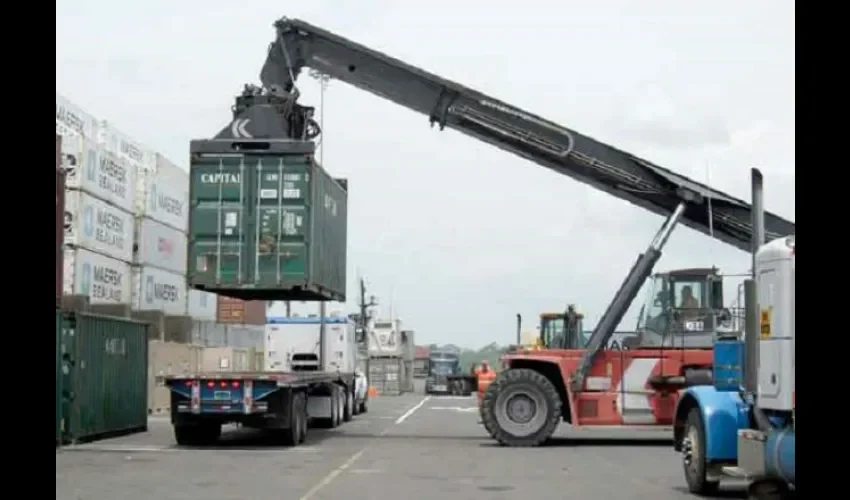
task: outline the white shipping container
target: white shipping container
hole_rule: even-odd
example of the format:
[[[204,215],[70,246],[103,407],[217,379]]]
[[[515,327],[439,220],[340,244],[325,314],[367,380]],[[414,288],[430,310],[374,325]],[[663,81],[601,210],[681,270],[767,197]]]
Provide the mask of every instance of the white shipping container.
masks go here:
[[[156,154],[156,171],[144,171],[137,180],[136,215],[145,216],[164,223],[186,233],[188,226],[189,178],[188,172],[175,165],[160,154]]]
[[[129,163],[138,171],[147,170],[151,170],[155,168],[155,153],[136,140],[125,134],[105,120],[98,123],[97,131],[98,141],[106,150],[116,155]]]
[[[99,147],[94,141],[76,135],[62,138],[62,166],[66,173],[66,189],[79,189],[108,202],[128,212],[132,212],[135,205],[136,170],[125,161]]]
[[[66,193],[65,208],[65,225],[64,244],[85,248],[125,262],[131,262],[133,255],[133,243],[134,221],[133,215],[83,192],[69,189]]]
[[[299,368],[303,369],[309,361],[310,357],[319,362],[320,370],[333,372],[354,373],[358,362],[358,355],[355,337],[355,323],[346,317],[329,317],[325,319],[325,347],[324,356],[320,356],[320,318],[281,318],[269,318],[264,337],[265,370],[291,372]],[[312,366],[317,366],[314,361]]]
[[[97,131],[97,127],[98,121],[94,116],[86,112],[66,98],[57,92],[56,95],[56,132],[64,138],[76,135],[91,138],[95,138]]]
[[[188,294],[188,298],[187,315],[195,319],[202,320],[215,321],[217,317],[217,310],[218,298],[216,294],[199,290],[189,289]]]
[[[162,311],[167,314],[180,316],[185,315],[187,308],[187,289],[185,276],[148,266],[133,267],[133,283],[132,290],[133,296],[132,303],[134,308],[141,311],[154,310]]]
[[[134,263],[145,266],[153,266],[180,274],[186,274],[187,258],[187,237],[185,233],[145,217],[136,219],[135,241],[137,242]]]
[[[131,299],[131,268],[129,264],[80,248],[66,248],[64,252],[64,271],[63,294],[83,295],[88,296],[91,304],[129,304]]]

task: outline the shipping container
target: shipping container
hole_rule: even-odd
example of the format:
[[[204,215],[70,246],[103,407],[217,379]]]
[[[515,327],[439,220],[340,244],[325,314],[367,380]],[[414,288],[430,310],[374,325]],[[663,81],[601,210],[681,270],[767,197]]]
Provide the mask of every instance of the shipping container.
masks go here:
[[[266,302],[262,301],[247,301],[219,295],[217,298],[217,320],[221,323],[233,323],[255,325],[266,325]]]
[[[124,133],[110,123],[104,120],[99,122],[97,126],[97,139],[99,144],[108,151],[129,163],[136,171],[140,172],[153,169],[155,168],[155,153],[135,139]]]
[[[346,317],[326,317],[322,326],[320,318],[298,318],[286,317],[268,318],[264,337],[265,343],[263,348],[267,355],[265,359],[267,371],[279,371],[290,372],[302,369],[317,369],[321,371],[337,371],[343,373],[354,373],[357,366],[357,346],[355,338],[355,323]],[[321,329],[324,328],[324,352],[319,352]]]
[[[63,355],[62,342],[63,314],[61,310],[57,308],[56,311],[56,386],[55,390],[56,394],[56,440],[57,446],[62,442],[63,420],[62,422],[63,408],[63,364],[62,353]]]
[[[189,175],[187,171],[177,166],[161,155],[157,153],[155,157],[156,166],[155,170],[142,172],[137,181],[137,193],[136,214],[154,219],[186,233],[188,227],[189,207]]]
[[[187,296],[187,315],[195,319],[214,321],[217,317],[217,313],[218,297],[212,293],[189,289]]]
[[[375,388],[379,395],[391,396],[400,395],[402,390],[403,361],[399,358],[382,358],[370,357],[368,364],[368,381],[369,385]]]
[[[71,246],[84,248],[126,262],[131,262],[133,257],[133,246],[134,218],[131,214],[90,195],[81,191],[67,191],[65,198],[64,224],[65,228],[64,243]]]
[[[170,391],[164,384],[165,378],[169,376],[197,373],[202,370],[203,347],[182,343],[151,340],[149,344],[148,389],[148,411],[152,414],[167,414],[170,409]]]
[[[176,229],[149,218],[144,217],[136,219],[134,237],[136,242],[135,249],[134,263],[139,265],[156,267],[165,270],[184,275],[186,268],[187,242],[186,234]]]
[[[78,189],[118,207],[127,212],[132,212],[136,195],[135,188],[136,170],[127,162],[99,147],[96,142],[90,139],[78,136],[64,138],[62,146],[62,164],[67,176],[66,187],[70,189]]]
[[[57,307],[60,306],[63,287],[63,275],[64,267],[63,262],[64,224],[65,198],[65,175],[61,167],[61,147],[62,139],[60,135],[56,134],[56,183],[55,244],[56,258],[55,256],[56,272],[55,282]]]
[[[188,278],[192,287],[245,299],[272,300],[346,300],[347,191],[312,159],[312,155],[297,155],[236,156],[194,155],[191,167],[190,237]]]
[[[170,272],[148,266],[133,267],[132,303],[134,309],[141,311],[161,311],[170,315],[181,316],[185,315],[187,309],[186,282],[183,275]]]
[[[252,362],[249,358],[248,350],[239,348],[229,347],[208,347],[203,350],[202,367],[202,372],[231,372],[248,371]]]
[[[57,92],[56,95],[56,133],[64,137],[79,136],[94,138],[97,132],[97,119],[92,115],[84,111],[78,106]]]
[[[63,318],[62,336],[63,364],[63,383],[67,388],[68,401],[61,405],[69,410],[63,416],[64,422],[65,440],[72,442],[86,441],[115,434],[147,430],[147,373],[148,345],[146,324],[126,319],[77,312],[65,314]]]
[[[67,295],[81,295],[89,297],[90,304],[131,304],[131,268],[129,264],[82,248],[64,248],[64,270],[63,293]]]
[[[229,347],[262,349],[264,342],[265,325],[222,324],[214,321],[201,321],[193,320],[191,342],[208,347]]]

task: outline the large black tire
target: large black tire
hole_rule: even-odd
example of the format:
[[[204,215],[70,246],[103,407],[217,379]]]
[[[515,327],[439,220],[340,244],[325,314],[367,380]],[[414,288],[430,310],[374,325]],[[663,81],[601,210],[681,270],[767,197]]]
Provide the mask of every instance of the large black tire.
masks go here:
[[[689,411],[686,421],[682,453],[684,474],[689,491],[694,494],[704,496],[714,495],[719,490],[719,481],[712,481],[707,479],[706,440],[703,420],[699,408],[694,407]]]
[[[556,388],[543,374],[530,369],[510,369],[499,374],[486,390],[480,410],[483,424],[492,437],[502,445],[514,447],[527,447],[538,446],[544,443],[551,437],[561,420],[561,400]],[[529,417],[519,420],[515,419],[521,416],[516,413],[524,408]]]
[[[355,412],[354,408],[355,406],[355,396],[354,392],[346,388],[344,391],[345,396],[345,400],[343,416],[343,421],[347,422],[351,421]]]
[[[359,411],[362,415],[368,412],[368,397],[366,400],[362,401],[359,405]]]
[[[303,410],[303,394],[297,393],[291,397],[289,428],[279,430],[279,438],[281,443],[285,446],[297,446],[300,441],[304,417]]]
[[[209,422],[199,423],[200,424],[174,425],[174,434],[177,444],[181,446],[208,446],[216,443],[221,435],[221,424]]]

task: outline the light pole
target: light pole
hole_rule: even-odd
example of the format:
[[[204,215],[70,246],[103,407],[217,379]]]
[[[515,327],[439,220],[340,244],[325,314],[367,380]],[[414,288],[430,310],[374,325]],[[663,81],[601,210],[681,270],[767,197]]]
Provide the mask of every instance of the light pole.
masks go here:
[[[324,124],[325,92],[329,84],[330,76],[313,69],[308,72],[309,77],[319,82],[320,86],[320,109],[319,120],[322,131],[322,135],[320,139],[319,148],[319,161],[323,164],[324,157],[323,153],[324,147],[324,130],[325,126]]]

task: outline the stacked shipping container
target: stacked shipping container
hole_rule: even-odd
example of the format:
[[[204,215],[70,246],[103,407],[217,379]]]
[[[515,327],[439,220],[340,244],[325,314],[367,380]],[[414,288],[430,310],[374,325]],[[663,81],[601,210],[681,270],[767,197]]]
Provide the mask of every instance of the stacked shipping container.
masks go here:
[[[61,164],[65,174],[64,245],[64,262],[63,293],[88,296],[91,304],[129,304],[133,239],[134,170],[124,160],[100,147],[97,142],[97,120],[57,93],[56,108],[56,131],[61,137]]]
[[[189,179],[188,172],[135,140],[107,121],[100,121],[58,93],[56,97],[56,128],[59,159],[66,177],[64,219],[64,264],[56,270],[65,274],[61,282],[62,293],[88,296],[91,304],[126,304],[139,311],[160,311],[168,315],[189,316],[196,320],[213,322],[263,325],[265,321],[265,301],[248,303],[186,288]]]

